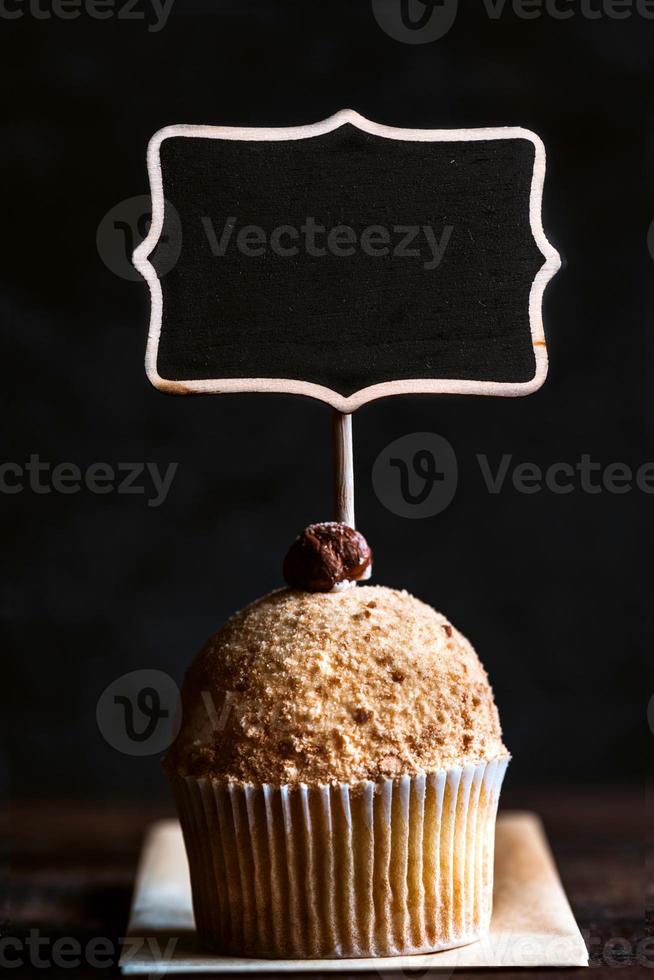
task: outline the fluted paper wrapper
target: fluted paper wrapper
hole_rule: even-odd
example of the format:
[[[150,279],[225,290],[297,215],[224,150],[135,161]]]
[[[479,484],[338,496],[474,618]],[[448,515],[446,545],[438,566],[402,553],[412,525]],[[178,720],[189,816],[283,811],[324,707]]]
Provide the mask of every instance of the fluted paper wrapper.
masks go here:
[[[188,856],[197,931],[202,945],[220,953],[277,957],[370,957],[434,951],[470,943],[488,932],[492,907],[494,840],[497,802],[508,759],[498,760],[421,775],[353,785],[280,787],[223,783],[214,780],[177,777],[172,779]]]

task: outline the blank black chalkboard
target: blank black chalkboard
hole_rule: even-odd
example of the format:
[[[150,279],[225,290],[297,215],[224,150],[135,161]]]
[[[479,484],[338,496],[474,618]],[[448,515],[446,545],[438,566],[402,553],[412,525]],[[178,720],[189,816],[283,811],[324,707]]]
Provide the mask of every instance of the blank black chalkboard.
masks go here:
[[[524,129],[460,130],[405,130],[379,126],[348,110],[313,126],[269,130],[174,126],[155,133],[148,152],[154,212],[150,232],[133,259],[151,287],[152,310],[147,359],[148,376],[158,388],[174,393],[245,391],[288,391],[318,397],[344,412],[374,398],[408,392],[446,392],[511,395],[528,394],[544,381],[547,363],[541,313],[543,289],[560,264],[558,255],[545,237],[540,219],[545,154],[539,137]]]

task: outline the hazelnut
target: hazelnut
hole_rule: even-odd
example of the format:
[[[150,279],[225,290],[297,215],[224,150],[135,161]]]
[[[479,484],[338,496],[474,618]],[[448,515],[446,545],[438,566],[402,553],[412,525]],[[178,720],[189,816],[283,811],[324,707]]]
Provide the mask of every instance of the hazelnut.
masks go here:
[[[283,568],[284,577],[290,587],[312,592],[327,592],[340,582],[360,580],[371,565],[372,553],[363,535],[347,525],[336,522],[312,524],[305,529],[292,545],[285,558]]]

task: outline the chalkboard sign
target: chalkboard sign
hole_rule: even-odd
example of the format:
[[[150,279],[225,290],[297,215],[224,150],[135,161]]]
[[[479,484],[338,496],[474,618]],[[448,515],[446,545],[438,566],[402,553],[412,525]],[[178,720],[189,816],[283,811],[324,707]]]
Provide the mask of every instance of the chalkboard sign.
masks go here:
[[[544,287],[560,266],[559,255],[546,239],[540,217],[546,155],[540,138],[526,129],[408,130],[374,124],[349,110],[314,125],[278,129],[170,126],[153,135],[148,152],[153,217],[148,237],[135,252],[134,262],[151,287],[151,318],[146,364],[152,384],[169,393],[286,392],[313,396],[346,413],[375,398],[404,393],[526,395],[541,386],[548,368],[541,309]]]

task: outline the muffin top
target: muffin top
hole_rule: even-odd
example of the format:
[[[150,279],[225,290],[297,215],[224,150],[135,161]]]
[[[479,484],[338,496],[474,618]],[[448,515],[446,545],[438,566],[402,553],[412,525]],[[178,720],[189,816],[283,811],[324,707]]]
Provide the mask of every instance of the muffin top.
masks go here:
[[[487,675],[470,643],[441,614],[404,591],[382,587],[358,586],[340,592],[314,593],[284,588],[260,599],[230,618],[205,646],[187,672],[182,691],[182,726],[163,764],[169,773],[234,781],[280,784],[349,782],[408,775],[506,756],[498,715]]]

